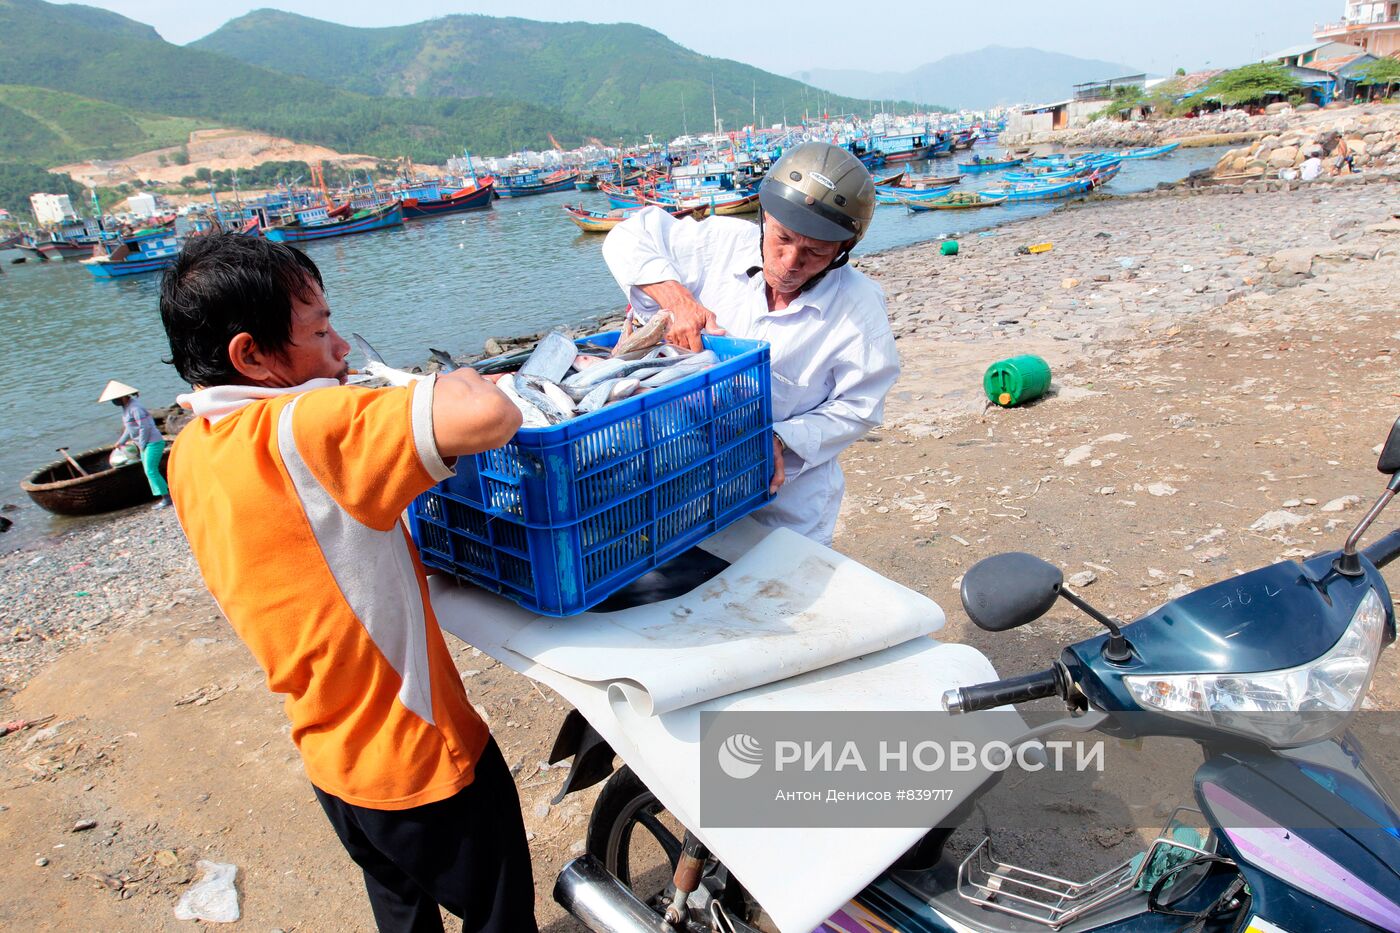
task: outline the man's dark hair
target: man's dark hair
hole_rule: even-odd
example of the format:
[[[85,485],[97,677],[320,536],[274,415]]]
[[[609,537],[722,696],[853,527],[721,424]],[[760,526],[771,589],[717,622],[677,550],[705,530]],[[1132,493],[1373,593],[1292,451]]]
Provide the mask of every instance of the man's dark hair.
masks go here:
[[[322,277],[313,261],[298,250],[257,237],[227,233],[192,236],[163,277],[160,290],[160,314],[173,352],[171,361],[184,380],[196,387],[240,383],[243,379],[229,359],[228,346],[233,336],[246,331],[261,350],[277,354],[290,344],[293,297],[307,303],[314,298],[312,283],[323,287]]]

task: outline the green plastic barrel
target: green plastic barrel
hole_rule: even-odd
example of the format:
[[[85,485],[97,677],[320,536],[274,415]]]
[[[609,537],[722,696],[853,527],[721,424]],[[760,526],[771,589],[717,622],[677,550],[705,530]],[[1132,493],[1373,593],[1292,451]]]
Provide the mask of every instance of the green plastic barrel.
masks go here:
[[[983,385],[987,398],[1000,406],[1009,407],[1029,402],[1043,395],[1049,387],[1051,379],[1050,367],[1044,359],[1034,355],[1021,355],[993,363],[984,374]]]
[[[951,256],[959,254],[959,241],[952,239],[942,241],[940,248],[940,254],[944,256]]]

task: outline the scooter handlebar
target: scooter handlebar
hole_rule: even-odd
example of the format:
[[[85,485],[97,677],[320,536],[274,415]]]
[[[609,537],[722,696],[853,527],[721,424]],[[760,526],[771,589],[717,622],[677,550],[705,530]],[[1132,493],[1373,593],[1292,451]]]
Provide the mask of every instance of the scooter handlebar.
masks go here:
[[[1395,529],[1362,550],[1365,555],[1378,569],[1384,567],[1400,555],[1400,529]]]
[[[950,713],[956,714],[1022,703],[1057,695],[1063,696],[1067,677],[1061,666],[1057,665],[1047,670],[1015,678],[947,690],[942,697],[943,708]]]

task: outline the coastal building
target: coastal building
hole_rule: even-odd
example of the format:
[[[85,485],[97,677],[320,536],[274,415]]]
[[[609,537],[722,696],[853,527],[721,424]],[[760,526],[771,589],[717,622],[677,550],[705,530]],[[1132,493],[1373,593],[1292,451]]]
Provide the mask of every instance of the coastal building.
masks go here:
[[[1092,115],[1105,109],[1110,102],[1108,98],[1072,98],[1058,102],[1026,106],[1008,113],[1005,132],[1010,137],[1043,133],[1053,130],[1082,127],[1088,124]]]
[[[1342,42],[1323,39],[1310,42],[1275,51],[1263,57],[1260,61],[1295,67],[1310,67],[1316,61],[1327,60],[1356,53],[1356,46]]]
[[[1347,44],[1361,49],[1379,57],[1400,53],[1400,0],[1384,0],[1378,3],[1367,0],[1347,0],[1343,20],[1316,25],[1313,33],[1316,40]]]
[[[73,207],[69,196],[65,194],[36,193],[30,196],[31,208],[38,223],[42,225],[59,225],[76,221],[80,218]]]

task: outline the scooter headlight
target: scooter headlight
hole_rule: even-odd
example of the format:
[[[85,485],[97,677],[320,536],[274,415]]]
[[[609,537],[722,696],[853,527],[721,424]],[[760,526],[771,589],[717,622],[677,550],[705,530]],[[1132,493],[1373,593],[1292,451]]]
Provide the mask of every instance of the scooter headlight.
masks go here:
[[[1343,635],[1325,654],[1311,662],[1293,668],[1255,673],[1191,674],[1156,676],[1129,675],[1123,678],[1134,699],[1145,709],[1155,710],[1283,747],[1300,745],[1319,740],[1342,727],[1360,705],[1372,677],[1385,632],[1386,608],[1374,587],[1363,598]]]

